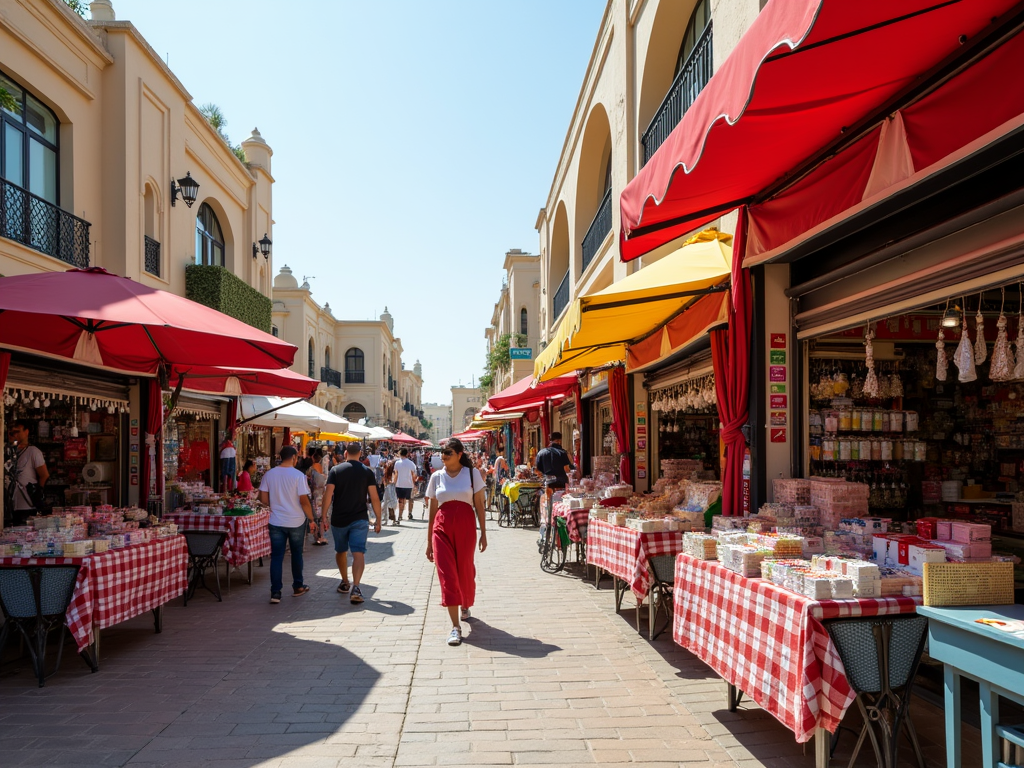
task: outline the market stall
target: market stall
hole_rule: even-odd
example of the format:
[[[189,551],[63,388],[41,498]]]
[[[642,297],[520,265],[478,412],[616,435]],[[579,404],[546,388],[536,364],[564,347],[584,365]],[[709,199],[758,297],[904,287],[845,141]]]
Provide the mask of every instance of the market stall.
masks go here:
[[[180,530],[194,530],[223,531],[227,533],[222,552],[228,584],[230,591],[230,569],[246,565],[248,569],[247,582],[251,585],[253,562],[270,555],[271,548],[268,530],[269,510],[255,510],[235,507],[227,508],[227,512],[235,514],[225,514],[225,508],[214,506],[212,513],[209,506],[196,505],[196,510],[176,510],[163,516],[164,521],[175,523]]]

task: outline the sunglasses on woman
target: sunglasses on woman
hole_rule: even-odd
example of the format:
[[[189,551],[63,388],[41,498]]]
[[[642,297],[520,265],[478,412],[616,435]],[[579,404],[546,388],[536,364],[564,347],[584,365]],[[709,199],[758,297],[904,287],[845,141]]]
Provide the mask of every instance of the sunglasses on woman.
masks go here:
[[[448,457],[454,454],[456,452],[452,449],[445,449],[441,451],[441,453],[443,457]]]

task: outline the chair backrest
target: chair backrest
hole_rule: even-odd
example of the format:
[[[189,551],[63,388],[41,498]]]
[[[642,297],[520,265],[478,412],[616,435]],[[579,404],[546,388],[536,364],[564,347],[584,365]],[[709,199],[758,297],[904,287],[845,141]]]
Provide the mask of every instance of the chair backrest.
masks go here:
[[[57,616],[65,614],[72,598],[80,567],[76,565],[47,565],[43,566],[17,566],[0,568],[0,605],[5,616],[15,619],[24,619],[40,616]]]
[[[887,689],[900,689],[907,685],[915,672],[923,651],[928,625],[927,617],[908,614],[865,618],[840,619],[825,623],[846,670],[847,678],[855,692],[879,693],[883,688],[883,680],[887,679]]]
[[[220,551],[227,536],[227,531],[185,530],[181,532],[185,537],[189,554],[196,557],[211,557]]]
[[[676,557],[672,555],[649,556],[648,560],[652,574],[657,581],[662,584],[674,585],[674,572]]]

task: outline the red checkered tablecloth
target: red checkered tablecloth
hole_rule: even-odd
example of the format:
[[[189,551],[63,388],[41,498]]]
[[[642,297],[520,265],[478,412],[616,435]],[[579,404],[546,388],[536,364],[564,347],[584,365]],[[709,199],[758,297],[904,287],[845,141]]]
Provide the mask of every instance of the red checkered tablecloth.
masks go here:
[[[177,512],[165,514],[162,519],[177,524],[180,530],[199,530],[228,531],[222,552],[224,559],[232,566],[239,566],[262,557],[269,557],[271,550],[268,528],[269,511],[265,510],[249,515],[241,516],[229,516],[205,514],[190,512]]]
[[[552,507],[553,514],[566,520],[567,528],[570,541],[578,543],[582,541],[581,528],[585,528],[588,524],[589,518],[589,509],[570,509],[566,502],[555,502]]]
[[[826,619],[914,612],[920,598],[908,597],[815,601],[761,579],[746,578],[725,568],[716,561],[703,561],[681,553],[676,560],[674,591],[674,639],[795,733],[797,742],[807,742],[819,726],[833,733],[855,697],[849,686],[841,660],[821,620]]]
[[[587,554],[588,562],[626,582],[638,599],[644,598],[649,590],[651,580],[648,564],[648,556],[675,555],[682,551],[682,532],[664,532],[642,533],[623,526],[617,526],[599,519],[590,519],[588,527]]]
[[[187,583],[188,552],[184,537],[179,535],[85,557],[25,558],[0,558],[0,566],[47,565],[61,565],[72,564],[81,566],[72,599],[67,611],[67,624],[80,652],[93,642],[93,628],[104,629],[156,608],[183,593]]]

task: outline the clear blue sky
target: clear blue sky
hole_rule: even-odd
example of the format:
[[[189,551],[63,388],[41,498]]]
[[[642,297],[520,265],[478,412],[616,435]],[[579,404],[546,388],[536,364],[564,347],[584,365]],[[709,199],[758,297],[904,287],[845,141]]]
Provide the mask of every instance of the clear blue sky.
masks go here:
[[[131,20],[191,93],[196,104],[217,103],[227,118],[227,134],[238,144],[256,125],[274,150],[274,263],[291,267],[297,277],[310,276],[316,302],[329,302],[337,318],[368,319],[389,308],[403,343],[407,368],[420,358],[424,369],[424,402],[450,402],[449,387],[481,374],[485,347],[483,336],[500,289],[504,251],[514,247],[537,253],[536,217],[546,198],[606,2],[602,0],[478,0],[463,2],[316,0],[112,0],[118,20]]]

